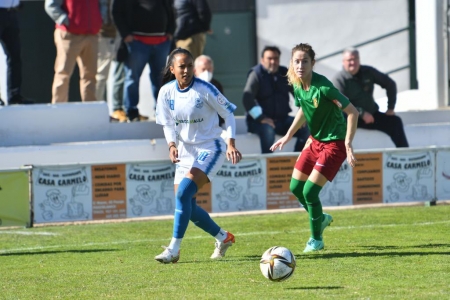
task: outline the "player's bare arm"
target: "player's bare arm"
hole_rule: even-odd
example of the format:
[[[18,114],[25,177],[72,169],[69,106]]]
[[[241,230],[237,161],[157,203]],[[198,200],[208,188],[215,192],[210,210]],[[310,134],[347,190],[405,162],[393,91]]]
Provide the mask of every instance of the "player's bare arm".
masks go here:
[[[242,159],[242,155],[235,146],[235,140],[234,138],[230,138],[228,139],[227,148],[227,160],[230,161],[231,159],[232,164],[236,164]]]
[[[273,144],[270,148],[271,151],[275,151],[278,147],[281,151],[283,147],[283,146],[289,142],[292,138],[295,133],[303,126],[306,120],[306,119],[302,110],[300,107],[297,113],[291,126],[287,132],[285,136],[284,136]]]
[[[350,165],[351,167],[355,167],[357,161],[354,155],[352,143],[354,136],[356,131],[359,114],[356,108],[355,108],[351,103],[347,105],[343,111],[347,114],[347,130],[346,134],[345,143],[347,155],[347,161]]]

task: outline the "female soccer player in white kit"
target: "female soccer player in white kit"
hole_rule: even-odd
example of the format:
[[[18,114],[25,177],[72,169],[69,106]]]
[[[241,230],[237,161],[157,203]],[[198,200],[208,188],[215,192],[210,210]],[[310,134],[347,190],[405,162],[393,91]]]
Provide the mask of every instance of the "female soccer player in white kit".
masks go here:
[[[228,101],[213,85],[198,78],[194,77],[194,70],[193,57],[188,50],[177,48],[170,53],[167,64],[164,70],[163,79],[164,86],[160,89],[157,101],[156,114],[156,123],[162,125],[169,149],[169,155],[172,162],[176,164],[175,180],[176,200],[172,240],[162,253],[156,256],[155,260],[164,263],[176,263],[180,256],[180,245],[190,219],[195,225],[216,238],[215,249],[211,258],[216,259],[225,256],[226,251],[235,241],[234,235],[222,229],[213,221],[207,212],[197,205],[195,195],[202,186],[212,180],[221,167],[225,157],[234,164],[238,163],[241,159],[241,154],[235,147],[235,121],[233,112],[237,107]],[[225,126],[228,137],[227,143],[221,138],[222,130],[218,123],[217,112],[225,121]]]

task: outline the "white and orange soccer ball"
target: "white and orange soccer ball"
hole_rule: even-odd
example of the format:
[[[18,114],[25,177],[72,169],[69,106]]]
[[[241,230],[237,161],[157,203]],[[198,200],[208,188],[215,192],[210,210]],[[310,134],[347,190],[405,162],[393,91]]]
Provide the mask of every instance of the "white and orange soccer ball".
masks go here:
[[[286,280],[291,277],[294,272],[296,265],[295,257],[290,250],[284,247],[274,246],[265,251],[261,258],[260,263],[260,269],[263,275],[268,279],[272,281],[277,281],[277,282]]]

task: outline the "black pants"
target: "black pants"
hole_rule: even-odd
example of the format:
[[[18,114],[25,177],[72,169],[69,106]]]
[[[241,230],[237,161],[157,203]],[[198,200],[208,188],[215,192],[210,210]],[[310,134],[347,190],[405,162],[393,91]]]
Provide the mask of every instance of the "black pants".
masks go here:
[[[384,113],[377,112],[373,114],[374,119],[374,123],[366,124],[360,117],[358,120],[358,128],[368,129],[373,130],[378,130],[383,132],[390,136],[391,139],[394,143],[397,148],[404,147],[409,147],[409,146],[404,130],[403,124],[401,118],[395,115],[393,116],[389,116]]]
[[[20,90],[22,77],[21,70],[21,49],[19,35],[19,30],[18,11],[15,9],[10,9],[0,8],[0,40],[7,59],[7,86],[8,102],[12,101],[20,95]]]

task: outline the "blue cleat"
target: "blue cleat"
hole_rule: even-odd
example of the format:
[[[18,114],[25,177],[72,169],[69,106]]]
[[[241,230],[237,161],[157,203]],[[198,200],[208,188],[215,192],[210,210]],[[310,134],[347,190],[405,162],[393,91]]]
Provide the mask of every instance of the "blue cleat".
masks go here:
[[[316,240],[312,238],[310,238],[308,242],[307,241],[306,246],[303,252],[305,253],[314,252],[324,249],[324,242],[319,240]]]

